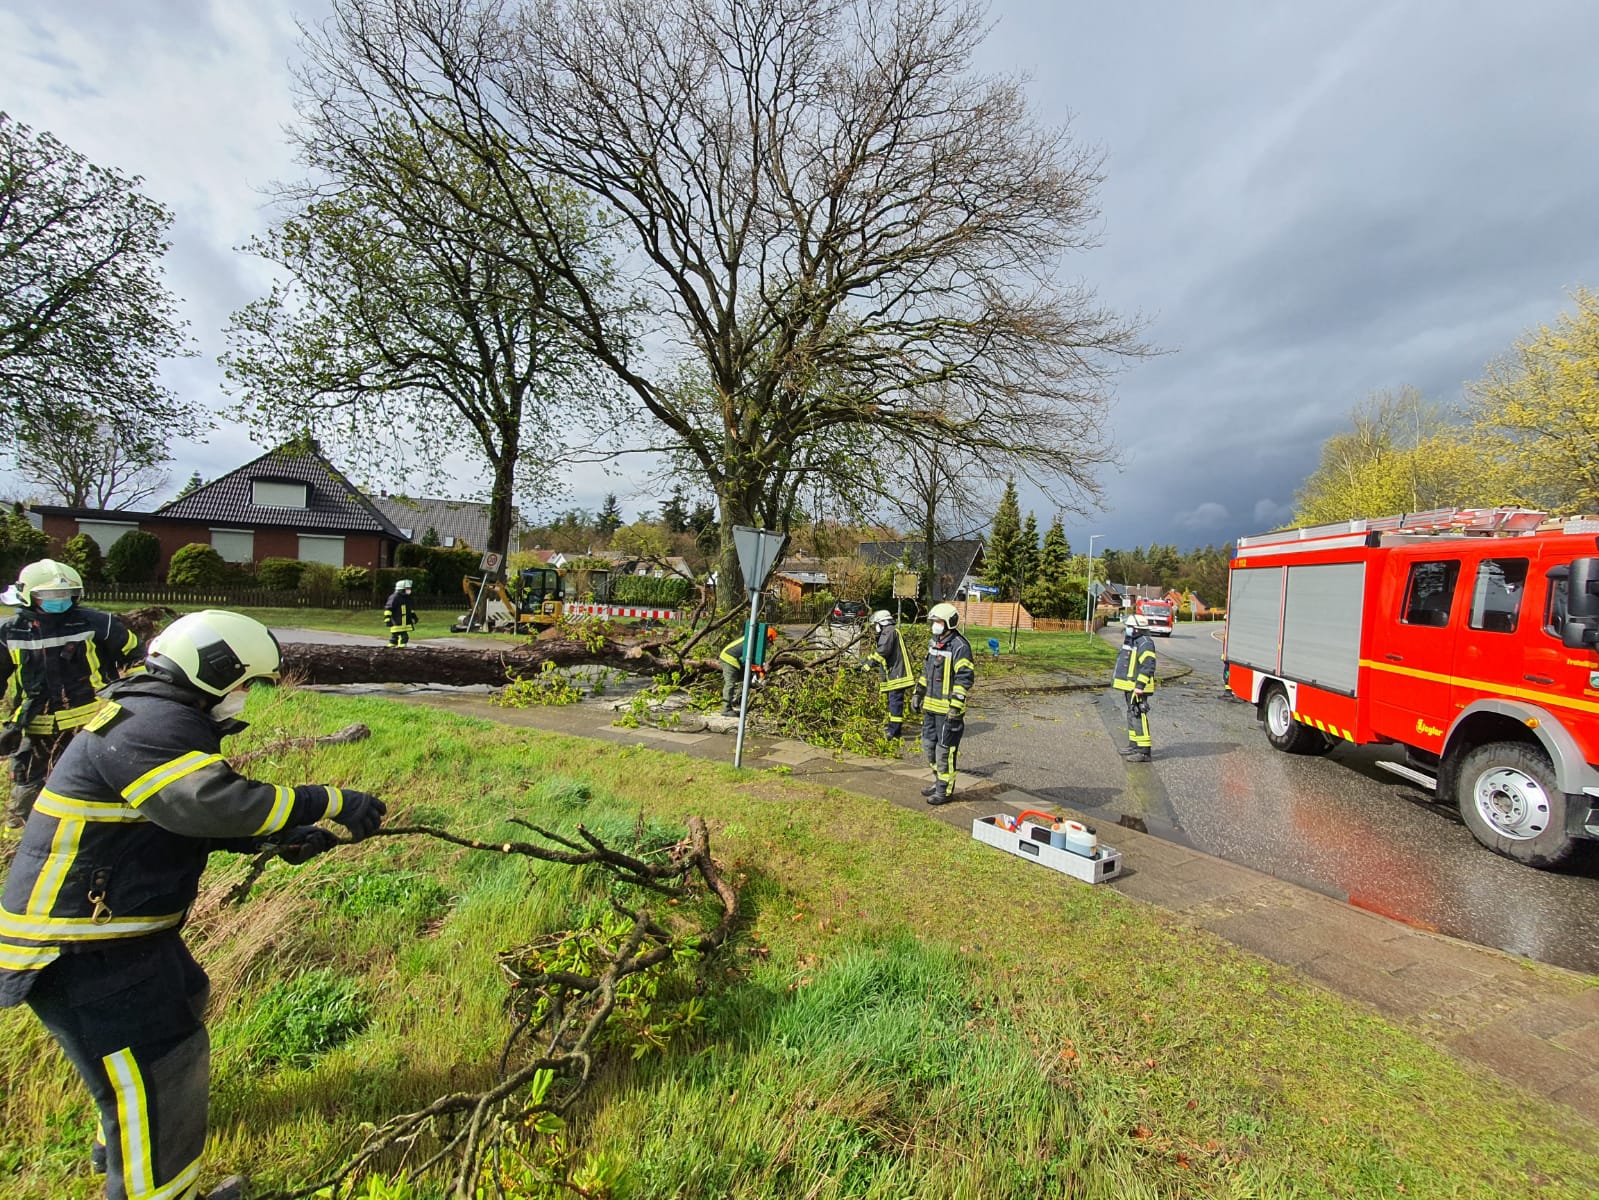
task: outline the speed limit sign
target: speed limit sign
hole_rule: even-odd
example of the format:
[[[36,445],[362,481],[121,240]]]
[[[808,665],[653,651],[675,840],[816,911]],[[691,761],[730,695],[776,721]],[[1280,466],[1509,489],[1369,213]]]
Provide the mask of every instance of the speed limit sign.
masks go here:
[[[480,563],[480,570],[486,574],[493,574],[498,572],[504,558],[500,553],[492,552],[485,552]]]

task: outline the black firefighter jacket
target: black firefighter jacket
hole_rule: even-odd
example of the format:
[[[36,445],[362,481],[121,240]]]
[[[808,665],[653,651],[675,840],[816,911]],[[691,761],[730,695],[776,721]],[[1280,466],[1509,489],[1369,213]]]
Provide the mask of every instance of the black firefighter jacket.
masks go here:
[[[57,615],[24,610],[0,625],[6,655],[0,661],[0,688],[10,693],[15,705],[10,719],[31,735],[44,736],[85,725],[100,708],[96,692],[120,674],[124,666],[135,658],[138,639],[113,615],[75,605],[69,612]]]
[[[248,779],[235,772],[220,754],[221,738],[243,727],[239,721],[220,724],[186,700],[192,693],[142,673],[110,686],[106,708],[72,740],[48,779],[27,822],[0,899],[0,1008],[21,1003],[41,969],[64,953],[176,929],[183,924],[211,850],[252,851],[272,834],[339,814],[344,803],[341,789],[319,785],[278,786]]]

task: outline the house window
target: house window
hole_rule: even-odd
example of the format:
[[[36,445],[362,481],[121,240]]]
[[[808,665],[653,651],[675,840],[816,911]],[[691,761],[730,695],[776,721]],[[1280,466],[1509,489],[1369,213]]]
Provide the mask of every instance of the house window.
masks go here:
[[[443,547],[448,548],[455,548],[458,539],[452,535],[443,538]]]
[[[78,532],[92,538],[102,553],[109,550],[123,535],[138,528],[137,523],[109,522],[78,520]]]
[[[211,529],[211,545],[225,561],[236,563],[251,563],[254,557],[253,538],[253,530],[240,530]]]
[[[261,506],[305,509],[308,505],[308,484],[300,482],[262,480],[252,480],[252,495],[254,504]]]
[[[341,536],[317,536],[301,534],[298,539],[298,557],[300,561],[322,563],[337,567],[345,566],[344,549],[345,539]]]

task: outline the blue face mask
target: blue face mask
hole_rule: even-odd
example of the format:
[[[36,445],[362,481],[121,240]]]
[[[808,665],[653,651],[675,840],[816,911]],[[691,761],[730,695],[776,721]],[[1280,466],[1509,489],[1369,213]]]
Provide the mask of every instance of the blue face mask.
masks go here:
[[[69,598],[61,599],[45,599],[39,601],[41,610],[50,614],[64,614],[72,608],[75,601]]]

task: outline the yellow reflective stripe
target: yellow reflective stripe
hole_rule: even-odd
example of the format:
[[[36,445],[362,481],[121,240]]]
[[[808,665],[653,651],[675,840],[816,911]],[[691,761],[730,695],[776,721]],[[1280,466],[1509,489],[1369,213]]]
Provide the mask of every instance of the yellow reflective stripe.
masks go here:
[[[41,969],[57,959],[60,955],[60,947],[53,945],[14,946],[0,942],[0,969],[20,971]]]
[[[147,1196],[153,1187],[153,1158],[148,1121],[147,1100],[142,1074],[130,1048],[105,1056],[102,1061],[107,1075],[114,1089],[124,1191],[129,1198]]]
[[[221,754],[207,754],[197,751],[190,751],[143,774],[122,790],[122,795],[130,804],[137,806],[166,786],[205,766],[222,761]]]
[[[1397,666],[1389,663],[1362,659],[1359,666],[1407,677],[1475,689],[1490,694],[1531,700],[1590,713],[1599,713],[1599,703],[1568,697],[1556,693],[1512,686],[1505,684],[1430,672]]]
[[[127,639],[121,649],[121,653],[125,655],[133,650],[137,645],[138,640],[137,635],[131,630],[127,630]]]
[[[341,788],[326,785],[325,790],[327,794],[327,807],[323,818],[331,818],[336,817],[343,811],[344,803],[344,796]]]
[[[31,891],[25,911],[30,915],[47,916],[55,905],[62,885],[77,854],[85,824],[82,820],[64,819],[59,821],[51,842],[51,848]],[[34,809],[40,810],[37,801]]]
[[[95,641],[92,637],[85,644],[85,650],[90,672],[91,684],[97,690],[104,686],[106,681],[102,672]]]
[[[148,821],[147,817],[135,808],[117,805],[84,801],[63,796],[44,788],[34,804],[34,810],[56,818],[95,822]]]
[[[198,1193],[193,1190],[197,1182],[200,1170],[200,1161],[197,1159],[181,1172],[174,1180],[160,1188],[141,1197],[130,1197],[130,1200],[190,1200]]]
[[[263,824],[254,832],[257,836],[279,830],[286,824],[294,802],[294,793],[291,788],[279,785],[275,789],[275,802]]]
[[[141,917],[118,918],[99,924],[89,917],[20,916],[6,911],[0,911],[0,935],[20,941],[80,941],[132,936],[168,929],[181,923],[184,913]]]
[[[57,731],[81,727],[87,724],[98,714],[105,704],[103,700],[97,699],[86,704],[35,717],[28,722],[26,728],[29,733],[49,734]]]

